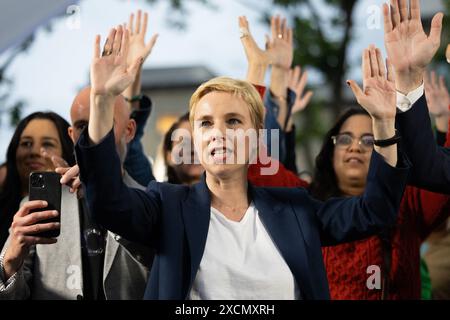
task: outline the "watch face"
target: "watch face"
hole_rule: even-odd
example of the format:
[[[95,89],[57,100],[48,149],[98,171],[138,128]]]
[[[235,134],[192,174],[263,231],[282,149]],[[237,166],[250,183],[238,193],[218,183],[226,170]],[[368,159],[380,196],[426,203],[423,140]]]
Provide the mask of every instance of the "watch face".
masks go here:
[[[86,230],[85,230],[83,234],[87,251],[87,252],[89,256],[93,256],[101,254],[104,252],[105,244],[106,244],[105,237],[99,229],[91,228]]]

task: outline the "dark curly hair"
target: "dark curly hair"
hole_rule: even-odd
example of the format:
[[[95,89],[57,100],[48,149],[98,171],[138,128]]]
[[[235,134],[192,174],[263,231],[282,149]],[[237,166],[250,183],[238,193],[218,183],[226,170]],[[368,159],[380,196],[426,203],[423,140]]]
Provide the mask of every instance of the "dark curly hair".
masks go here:
[[[19,174],[16,163],[16,152],[19,145],[21,135],[29,123],[35,119],[44,119],[49,120],[54,123],[57,129],[62,148],[62,156],[68,163],[71,167],[75,164],[74,149],[73,143],[68,133],[69,124],[64,118],[53,112],[35,112],[20,121],[14,133],[7,150],[7,159],[6,163],[7,171],[5,181],[0,194],[0,246],[3,246],[8,236],[8,231],[12,222],[14,215],[19,208],[22,196],[21,193],[22,188]]]

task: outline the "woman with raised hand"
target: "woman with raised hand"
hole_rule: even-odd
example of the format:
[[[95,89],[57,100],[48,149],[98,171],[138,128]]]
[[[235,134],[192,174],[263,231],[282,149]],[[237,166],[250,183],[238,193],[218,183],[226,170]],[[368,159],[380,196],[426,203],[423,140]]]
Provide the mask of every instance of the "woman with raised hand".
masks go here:
[[[408,186],[403,197],[395,224],[368,238],[335,246],[327,246],[322,249],[332,299],[358,300],[401,299],[421,299],[420,258],[420,246],[423,241],[450,212],[450,197],[429,192]],[[314,178],[310,190],[311,194],[322,201],[341,196],[349,197],[363,195],[371,178],[368,172],[374,145],[374,131],[371,116],[362,108],[350,108],[344,112],[325,136],[322,148],[317,157]],[[353,81],[349,82],[360,104],[365,108],[384,99],[386,103],[395,104],[396,95],[392,67],[389,63],[387,79],[383,80],[386,75],[384,71],[379,71],[373,80],[373,70],[385,70],[380,51],[370,46],[363,54],[363,78],[364,90],[360,89]]]
[[[329,299],[328,287],[320,249],[322,244],[334,244],[366,237],[377,232],[394,221],[405,185],[408,169],[401,156],[398,160],[396,142],[391,138],[394,133],[395,104],[383,104],[385,100],[375,101],[368,108],[373,118],[375,139],[379,145],[373,153],[369,174],[370,178],[364,195],[360,197],[336,198],[323,203],[312,199],[302,188],[278,189],[252,187],[247,180],[248,163],[257,151],[258,143],[249,135],[238,134],[239,131],[252,133],[263,127],[264,107],[257,91],[247,82],[226,78],[215,78],[201,85],[192,96],[190,104],[190,119],[195,147],[205,171],[201,182],[192,186],[181,186],[152,182],[145,192],[126,187],[121,178],[119,161],[114,146],[112,109],[114,99],[128,84],[139,65],[139,59],[129,66],[124,58],[128,49],[128,32],[120,27],[111,31],[107,43],[107,54],[100,56],[100,38],[96,38],[94,54],[91,70],[92,100],[92,112],[88,130],[83,133],[76,147],[82,181],[86,187],[86,194],[95,219],[106,228],[156,249],[156,256],[144,298],[154,299]],[[246,146],[242,153],[237,152],[242,146]]]

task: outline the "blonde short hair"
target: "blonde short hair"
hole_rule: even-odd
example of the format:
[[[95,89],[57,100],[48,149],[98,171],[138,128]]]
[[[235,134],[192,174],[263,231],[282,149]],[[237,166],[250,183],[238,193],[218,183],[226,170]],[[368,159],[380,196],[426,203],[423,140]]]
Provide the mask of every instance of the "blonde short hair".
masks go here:
[[[189,120],[193,129],[195,108],[200,100],[209,93],[214,92],[223,92],[232,94],[244,100],[249,107],[250,117],[255,129],[264,129],[264,106],[260,95],[253,85],[245,81],[234,79],[227,77],[216,77],[204,83],[195,91],[190,100],[189,109]]]

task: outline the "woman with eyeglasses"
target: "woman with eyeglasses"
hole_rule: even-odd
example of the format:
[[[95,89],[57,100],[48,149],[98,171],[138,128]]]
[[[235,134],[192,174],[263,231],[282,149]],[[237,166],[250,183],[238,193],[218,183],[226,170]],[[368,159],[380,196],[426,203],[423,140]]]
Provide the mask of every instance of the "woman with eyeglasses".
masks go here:
[[[421,299],[420,262],[420,246],[429,233],[445,219],[450,212],[450,200],[448,196],[429,192],[412,187],[407,187],[404,194],[396,223],[393,227],[369,238],[336,246],[323,247],[322,251],[332,299],[361,299],[365,300],[392,299]],[[311,194],[321,200],[325,201],[333,197],[363,195],[369,180],[374,178],[367,175],[374,144],[372,120],[369,114],[361,108],[350,108],[343,113],[325,136],[323,145],[317,158],[313,181],[310,187]]]

